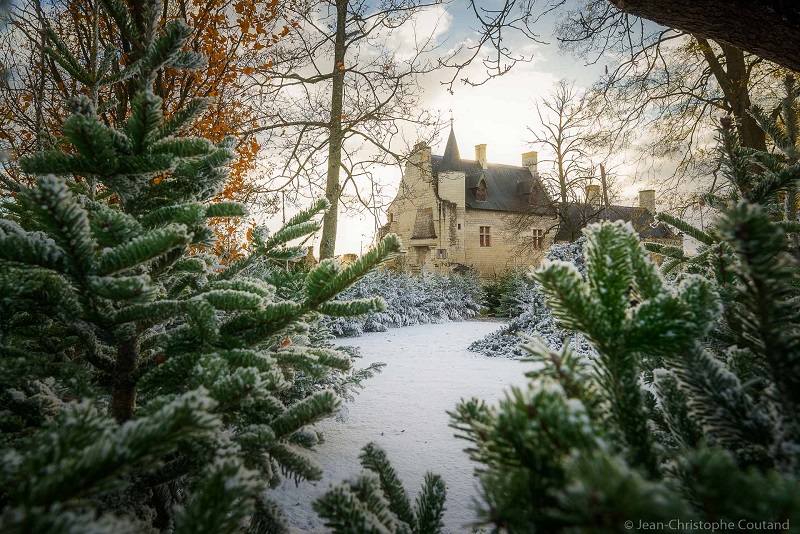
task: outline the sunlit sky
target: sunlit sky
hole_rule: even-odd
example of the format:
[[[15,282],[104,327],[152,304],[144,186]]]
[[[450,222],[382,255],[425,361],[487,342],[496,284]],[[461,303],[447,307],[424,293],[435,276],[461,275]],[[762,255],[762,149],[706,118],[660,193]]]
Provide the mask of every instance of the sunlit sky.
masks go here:
[[[440,112],[446,118],[452,117],[461,155],[466,159],[474,159],[474,145],[486,143],[489,162],[519,165],[521,153],[540,148],[529,143],[533,136],[528,127],[537,128],[538,120],[534,106],[536,100],[547,96],[556,81],[562,78],[574,81],[576,87],[587,88],[597,79],[605,64],[586,65],[584,60],[560,51],[552,32],[556,16],[550,15],[535,26],[544,45],[520,35],[507,35],[506,46],[533,58],[530,62],[518,62],[510,72],[481,86],[471,87],[458,83],[451,95],[441,82],[452,77],[452,72],[435,72],[422,79],[423,105]],[[438,7],[416,18],[416,30],[419,35],[437,34],[443,52],[475,38],[474,28],[476,24],[465,0],[456,0],[446,6]],[[374,241],[375,222],[371,214],[353,214],[341,213],[335,254],[360,253]],[[646,177],[623,177],[620,203],[632,205],[638,190],[648,186]],[[383,181],[389,184],[393,196],[400,179],[399,169],[382,170]],[[474,80],[481,79],[486,74],[481,62],[476,60],[464,74]],[[450,128],[444,128],[433,147],[433,154],[442,154]],[[414,38],[410,28],[405,35],[399,35],[397,41],[399,50]],[[320,244],[317,235],[315,249]],[[379,222],[385,222],[385,213]],[[540,165],[540,172],[547,170]]]

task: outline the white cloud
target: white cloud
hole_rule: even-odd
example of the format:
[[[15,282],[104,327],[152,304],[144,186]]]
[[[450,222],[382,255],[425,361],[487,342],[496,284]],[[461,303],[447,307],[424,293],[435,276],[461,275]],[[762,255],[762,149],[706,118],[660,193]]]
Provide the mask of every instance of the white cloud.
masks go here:
[[[396,59],[402,61],[410,59],[417,53],[418,49],[431,49],[438,43],[441,37],[451,30],[453,17],[443,6],[439,5],[415,12],[406,23],[392,31],[383,41],[385,48],[393,51]]]

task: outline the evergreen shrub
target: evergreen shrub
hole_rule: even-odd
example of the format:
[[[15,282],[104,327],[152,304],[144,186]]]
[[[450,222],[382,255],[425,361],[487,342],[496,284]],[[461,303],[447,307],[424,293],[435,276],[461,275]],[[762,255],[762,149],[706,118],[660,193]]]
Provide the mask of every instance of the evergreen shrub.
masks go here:
[[[518,315],[519,310],[514,306],[516,298],[523,289],[529,285],[527,273],[524,268],[517,267],[505,270],[498,274],[494,274],[484,285],[484,297],[482,303],[488,316],[497,316],[506,317]]]
[[[594,352],[584,336],[559,327],[546,303],[541,284],[534,279],[531,272],[517,271],[507,271],[512,274],[506,278],[514,282],[507,284],[504,292],[499,294],[499,300],[511,318],[504,326],[471,344],[468,349],[490,357],[521,358],[527,354],[521,343],[521,336],[534,336],[542,340],[551,348],[559,351],[565,342],[570,343],[573,349],[585,356],[591,356]],[[545,258],[551,261],[564,261],[574,264],[581,274],[585,276],[585,263],[583,257],[584,237],[573,243],[553,245]]]
[[[659,270],[631,226],[620,222],[591,225],[586,232],[584,277],[572,262],[551,261],[534,273],[559,328],[583,334],[597,352],[591,359],[577,353],[570,344],[557,351],[534,339],[524,347],[536,365],[528,374],[529,386],[511,389],[496,408],[476,399],[461,402],[451,414],[453,428],[469,443],[468,454],[481,465],[475,470],[481,485],[479,511],[482,521],[502,532],[632,532],[656,528],[676,532],[794,531],[800,519],[800,409],[800,268],[797,257],[797,186],[800,179],[797,91],[793,78],[787,78],[787,95],[777,120],[756,108],[752,114],[775,143],[775,153],[763,153],[741,147],[731,121],[723,121],[720,137],[721,170],[728,183],[726,194],[706,199],[720,211],[714,228],[704,231],[669,216],[661,217],[704,244],[697,256],[687,257],[682,250],[653,244],[646,248],[667,258]]]
[[[387,269],[370,273],[337,297],[342,300],[369,298],[380,295],[387,303],[387,308],[382,311],[371,313],[358,317],[339,317],[325,320],[325,324],[331,333],[337,337],[358,336],[365,332],[382,332],[391,327],[397,327],[462,320],[474,317],[480,314],[481,290],[480,281],[474,273],[444,275],[433,273],[418,275]]]
[[[344,373],[351,369],[351,357],[329,347],[304,346],[309,332],[304,319],[316,313],[345,317],[385,309],[381,297],[350,301],[332,301],[338,293],[401,249],[398,239],[391,235],[349,268],[324,260],[301,279],[302,291],[289,298],[266,280],[248,274],[256,262],[281,265],[301,259],[306,249],[288,244],[319,229],[318,216],[329,206],[323,201],[295,216],[273,235],[261,227],[254,232],[249,256],[222,265],[210,251],[215,239],[209,220],[246,215],[242,204],[210,201],[226,179],[233,141],[217,144],[185,134],[206,101],[192,100],[166,118],[161,100],[151,89],[160,69],[202,68],[203,60],[185,47],[192,29],[178,19],[160,27],[158,4],[149,5],[143,23],[116,0],[105,0],[103,16],[135,42],[122,66],[118,50],[95,51],[93,64],[83,65],[51,31],[48,55],[85,88],[49,149],[21,161],[22,170],[35,178],[31,187],[17,184],[13,200],[0,207],[0,487],[0,532],[172,532],[176,533],[287,532],[281,513],[269,500],[267,491],[284,477],[317,480],[322,472],[310,455],[320,437],[307,426],[334,413],[341,399],[331,388],[287,396],[299,374],[321,380],[333,371]],[[99,119],[101,89],[122,82],[137,88],[124,124],[111,125]]]

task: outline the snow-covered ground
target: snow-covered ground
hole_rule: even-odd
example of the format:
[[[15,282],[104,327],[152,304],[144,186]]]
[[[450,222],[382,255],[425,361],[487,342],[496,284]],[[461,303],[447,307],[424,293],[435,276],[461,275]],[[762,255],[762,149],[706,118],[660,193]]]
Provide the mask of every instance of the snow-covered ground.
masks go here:
[[[447,488],[447,508],[444,517],[445,533],[465,533],[471,530],[467,525],[473,521],[472,501],[477,492],[472,463],[463,451],[467,442],[454,438],[446,411],[452,410],[461,398],[478,397],[490,402],[500,398],[510,384],[525,384],[524,373],[530,365],[514,360],[492,358],[467,351],[468,345],[502,326],[499,322],[468,321],[413,326],[339,340],[340,345],[360,346],[363,357],[359,362],[363,367],[378,360],[387,364],[382,373],[365,383],[366,387],[354,402],[345,405],[345,421],[326,420],[316,426],[324,432],[325,442],[318,447],[318,458],[324,470],[324,479],[315,483],[286,481],[269,496],[281,504],[295,528],[304,533],[321,533],[326,531],[311,509],[311,502],[330,486],[352,477],[360,471],[358,456],[361,448],[371,440],[383,447],[402,480],[413,503],[427,470],[443,476]]]

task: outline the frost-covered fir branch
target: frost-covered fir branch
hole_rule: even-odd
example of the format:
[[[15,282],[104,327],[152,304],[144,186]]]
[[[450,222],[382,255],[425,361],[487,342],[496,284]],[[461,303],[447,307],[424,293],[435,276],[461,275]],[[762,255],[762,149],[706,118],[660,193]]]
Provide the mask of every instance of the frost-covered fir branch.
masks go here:
[[[696,531],[704,521],[739,525],[767,521],[771,530],[785,532],[800,519],[800,455],[795,382],[800,376],[797,339],[800,332],[800,281],[788,209],[779,218],[781,200],[800,180],[784,130],[776,124],[764,129],[777,135],[775,146],[789,148],[781,155],[764,155],[740,148],[728,123],[722,128],[722,168],[734,194],[716,204],[721,210],[714,228],[702,233],[706,247],[695,260],[657,246],[653,249],[685,264],[667,280],[651,260],[631,227],[617,223],[591,226],[587,231],[585,278],[568,262],[550,262],[535,274],[559,327],[584,334],[597,352],[590,360],[565,347],[558,351],[537,340],[525,346],[537,366],[526,375],[532,380],[527,388],[512,388],[496,408],[476,399],[462,402],[451,415],[453,428],[469,443],[467,451],[481,466],[476,472],[481,484],[480,516],[486,524],[510,533],[628,531],[632,522],[663,523],[678,531]],[[788,82],[785,128],[796,130],[797,93]],[[681,516],[688,524],[671,526],[669,519]]]
[[[544,340],[547,345],[556,350],[561,349],[565,342],[577,353],[589,357],[595,353],[584,336],[559,328],[556,324],[552,314],[545,302],[545,297],[541,290],[541,286],[526,273],[519,282],[509,284],[505,292],[499,295],[498,300],[505,303],[504,309],[512,316],[506,325],[482,339],[471,344],[469,349],[491,357],[519,358],[528,355],[521,345],[522,336],[534,336]],[[566,261],[574,264],[581,273],[585,273],[585,263],[583,257],[584,237],[572,243],[553,245],[546,256],[550,261]]]
[[[367,471],[348,483],[335,486],[314,503],[314,508],[325,521],[325,525],[337,534],[385,533],[390,534],[440,534],[443,525],[442,518],[445,507],[446,493],[445,485],[441,477],[427,472],[420,492],[413,506],[405,489],[383,450],[371,442],[363,448],[360,457],[361,464]]]
[[[302,279],[303,292],[294,299],[280,298],[274,284],[242,273],[251,261],[284,262],[298,257],[290,241],[316,231],[325,203],[315,205],[271,236],[257,231],[252,255],[240,263],[222,265],[207,251],[214,241],[209,219],[243,216],[245,208],[237,203],[211,203],[211,199],[225,180],[232,155],[230,139],[218,144],[180,134],[206,102],[193,101],[167,118],[150,86],[160,68],[198,67],[200,59],[183,50],[192,30],[180,20],[158,27],[159,9],[151,4],[142,26],[119,2],[104,2],[108,18],[140,41],[119,75],[108,76],[82,64],[57,42],[46,52],[87,87],[89,96],[76,97],[71,115],[65,119],[58,147],[22,160],[21,167],[35,179],[4,207],[0,228],[0,419],[3,465],[0,471],[0,528],[3,532],[108,531],[234,532],[268,525],[272,532],[282,531],[280,513],[264,498],[265,490],[285,476],[317,480],[321,470],[309,454],[319,439],[306,426],[333,413],[341,398],[329,388],[300,396],[285,396],[298,373],[322,381],[332,372],[347,372],[352,358],[331,348],[301,345],[308,332],[305,318],[323,312],[342,317],[382,310],[386,304],[379,298],[330,302],[339,293],[400,249],[399,239],[391,235],[353,265],[344,268],[327,260]],[[114,126],[100,122],[94,95],[99,85],[131,82],[142,89],[131,101],[127,122]]]

